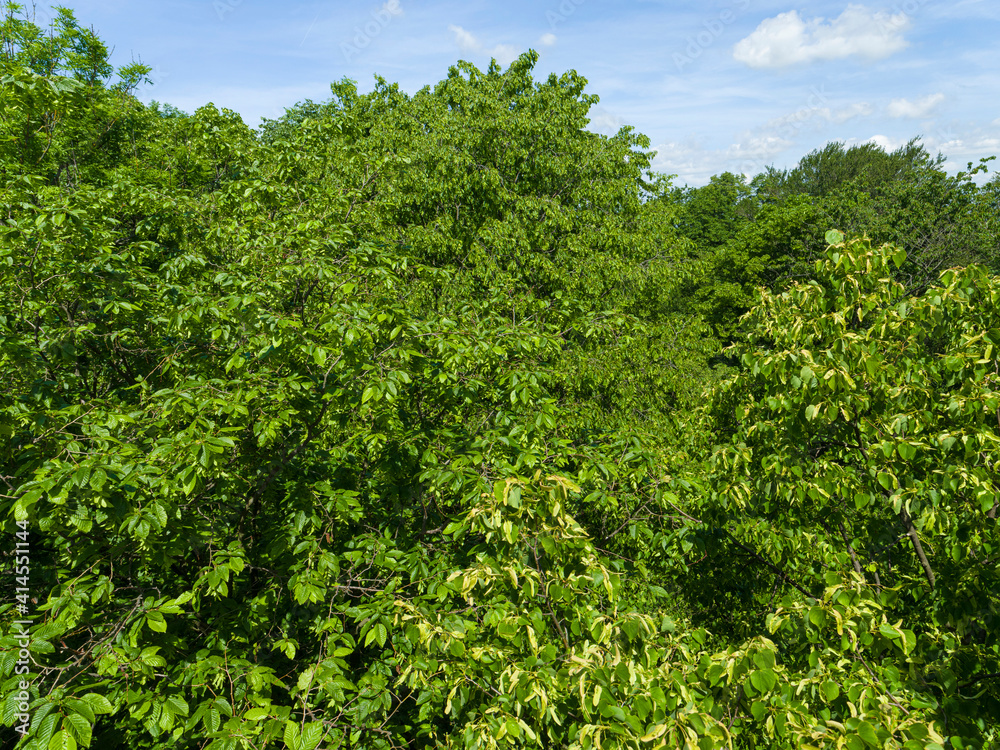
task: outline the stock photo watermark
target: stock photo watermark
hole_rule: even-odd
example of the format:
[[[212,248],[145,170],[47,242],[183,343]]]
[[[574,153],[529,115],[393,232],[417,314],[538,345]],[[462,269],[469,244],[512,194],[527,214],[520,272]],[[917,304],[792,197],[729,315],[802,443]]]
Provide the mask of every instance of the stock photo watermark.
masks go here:
[[[891,14],[890,17],[900,14],[912,15],[922,7],[933,0],[903,0],[900,2],[896,2],[888,9],[887,13]]]
[[[367,48],[378,35],[397,17],[403,13],[399,0],[388,0],[383,5],[371,12],[372,20],[367,22],[363,27],[357,25],[354,30],[354,35],[350,42],[341,43],[340,49],[345,58],[349,62]]]
[[[213,0],[212,6],[215,11],[217,16],[220,21],[225,20],[226,16],[233,12],[238,7],[243,3],[243,0]]]
[[[704,51],[723,35],[727,27],[735,21],[740,13],[750,7],[750,0],[738,0],[733,7],[722,10],[715,17],[707,19],[701,24],[705,29],[695,34],[689,34],[686,39],[687,45],[683,53],[675,52],[672,59],[677,70],[682,70],[701,56]]]
[[[15,609],[19,618],[13,622],[13,635],[18,644],[14,673],[18,679],[14,696],[14,709],[15,731],[23,737],[30,729],[31,717],[29,712],[31,699],[30,690],[32,677],[31,672],[30,641],[29,628],[32,622],[26,618],[31,614],[30,606],[31,598],[30,582],[31,564],[31,552],[28,520],[17,521],[18,531],[14,533],[15,541],[14,577]]]
[[[823,85],[818,86],[812,85],[804,105],[790,114],[783,117],[774,132],[772,138],[784,142],[788,141],[799,133],[806,123],[823,110],[829,99]],[[760,157],[747,159],[740,165],[739,172],[744,175],[754,176],[764,170],[767,165],[768,159],[765,155]]]
[[[777,135],[783,138],[789,138],[798,134],[804,123],[811,119],[813,115],[828,103],[828,98],[823,85],[818,86],[812,85],[810,89],[810,93],[806,100],[805,105],[791,114],[786,116],[778,128]]]
[[[553,30],[560,24],[568,20],[575,12],[578,7],[584,4],[587,0],[562,0],[559,6],[554,10],[549,9],[546,13],[546,19],[549,24],[550,29]]]
[[[875,24],[880,32],[887,36],[903,31],[908,27],[914,15],[932,0],[903,0],[899,2],[895,2],[888,10],[875,14]]]

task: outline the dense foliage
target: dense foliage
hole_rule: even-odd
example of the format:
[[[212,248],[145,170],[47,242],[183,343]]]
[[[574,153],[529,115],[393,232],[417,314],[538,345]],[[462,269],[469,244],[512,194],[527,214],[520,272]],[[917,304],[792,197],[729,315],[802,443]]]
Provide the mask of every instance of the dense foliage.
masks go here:
[[[831,144],[788,172],[717,176],[705,188],[677,189],[650,168],[649,140],[626,128],[609,138],[585,130],[593,97],[575,72],[534,81],[535,54],[483,71],[461,62],[437,85],[409,95],[379,78],[371,94],[341,80],[326,103],[303,102],[253,131],[233,113],[208,105],[191,114],[134,98],[149,69],[136,62],[114,72],[105,45],[64,10],[43,30],[7,2],[0,28],[0,397],[0,498],[5,538],[0,561],[8,586],[0,603],[0,738],[21,748],[509,748],[996,748],[1000,710],[1000,485],[1000,295],[996,181],[978,187],[971,172],[952,177],[915,142],[896,152]]]
[[[869,143],[848,147],[836,141],[805,156],[793,170],[769,169],[748,181],[729,172],[713,178],[708,186],[672,191],[681,208],[678,229],[700,247],[706,264],[703,277],[692,282],[690,292],[695,308],[704,314],[720,335],[731,341],[737,319],[753,306],[758,287],[777,291],[792,281],[807,279],[826,246],[825,232],[835,226],[853,236],[868,236],[875,244],[890,243],[907,251],[905,262],[891,274],[910,292],[922,292],[947,266],[981,264],[995,273],[1000,271],[997,191],[1000,185],[996,178],[979,188],[973,178],[986,171],[990,157],[953,176],[943,171],[943,156],[932,157],[916,139],[890,154]]]

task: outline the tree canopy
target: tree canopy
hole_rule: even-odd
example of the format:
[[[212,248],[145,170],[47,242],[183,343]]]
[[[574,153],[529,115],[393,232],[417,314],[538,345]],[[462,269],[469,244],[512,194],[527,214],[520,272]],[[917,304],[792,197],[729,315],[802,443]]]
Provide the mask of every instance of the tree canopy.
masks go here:
[[[368,94],[340,80],[326,102],[304,101],[257,129],[209,103],[191,114],[134,97],[149,69],[137,62],[114,71],[105,45],[66,9],[44,30],[6,2],[0,34],[0,374],[0,503],[6,540],[0,558],[8,583],[0,609],[0,738],[18,748],[578,748],[994,748],[1000,738],[998,495],[1000,284],[997,279],[997,180],[977,186],[974,169],[953,177],[915,141],[896,152],[830,143],[787,172],[717,176],[704,188],[679,188],[653,169],[649,140],[626,127],[611,137],[586,130],[594,96],[576,71],[535,81],[536,53],[484,70],[460,61],[441,82],[410,95],[380,78]]]

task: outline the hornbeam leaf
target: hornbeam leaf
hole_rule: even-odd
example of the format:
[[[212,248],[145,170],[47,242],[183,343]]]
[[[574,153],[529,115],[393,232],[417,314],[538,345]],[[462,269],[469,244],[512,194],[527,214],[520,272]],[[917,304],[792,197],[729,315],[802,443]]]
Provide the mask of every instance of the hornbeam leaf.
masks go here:
[[[873,747],[877,747],[880,745],[877,734],[871,724],[866,721],[861,721],[856,730],[857,734],[864,742]]]

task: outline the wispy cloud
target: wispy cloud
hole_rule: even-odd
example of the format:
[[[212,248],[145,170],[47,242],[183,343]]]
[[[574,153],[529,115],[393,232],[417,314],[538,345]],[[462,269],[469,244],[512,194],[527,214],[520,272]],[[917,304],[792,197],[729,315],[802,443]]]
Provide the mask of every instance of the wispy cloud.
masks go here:
[[[455,42],[462,51],[480,54],[486,54],[495,59],[502,65],[507,66],[518,57],[520,52],[516,47],[506,44],[498,44],[491,48],[487,48],[475,35],[458,25],[449,25],[448,28],[454,35]],[[554,35],[547,35],[552,37],[554,42]]]
[[[892,100],[887,108],[887,115],[894,118],[923,118],[929,116],[945,98],[944,93],[937,93],[914,100],[900,98]]]
[[[749,35],[735,45],[733,55],[736,60],[756,69],[779,68],[853,57],[875,60],[887,57],[903,49],[908,45],[902,34],[911,24],[905,13],[892,14],[868,9],[864,6],[851,4],[835,19],[828,21],[821,17],[804,20],[795,9],[766,19]]]
[[[472,34],[461,27],[456,25],[449,25],[448,29],[454,34],[456,43],[462,51],[477,51],[481,50],[482,46],[478,39]]]
[[[717,148],[706,148],[695,142],[670,142],[660,145],[654,164],[656,168],[678,173],[697,182],[705,182],[711,174],[728,171],[749,177],[780,161],[788,162],[789,156],[800,156],[804,153],[803,142],[817,145],[806,133],[827,133],[831,125],[837,126],[852,120],[873,115],[876,110],[869,102],[859,102],[838,104],[830,102],[829,95],[823,88],[814,86],[807,92],[798,108],[777,117],[769,118],[758,125],[733,134],[728,146]]]
[[[743,159],[752,161],[767,160],[779,154],[795,144],[794,142],[779,135],[758,135],[747,134],[737,143],[731,144],[725,152],[727,160],[739,160]]]
[[[689,141],[660,143],[655,148],[656,154],[652,167],[667,173],[684,175],[685,181],[705,184],[712,175],[727,171],[749,177],[760,171],[776,157],[795,145],[793,141],[777,135],[742,133],[738,142],[721,149],[705,148],[701,143]]]
[[[771,119],[762,128],[766,130],[772,130],[780,132],[788,130],[798,130],[810,124],[820,127],[830,124],[841,124],[858,117],[870,115],[873,111],[872,105],[866,102],[859,102],[841,107],[817,106],[805,106],[792,113]]]
[[[871,115],[873,111],[872,105],[866,102],[859,102],[831,111],[828,117],[829,121],[838,124],[851,120],[857,117],[862,117]]]

